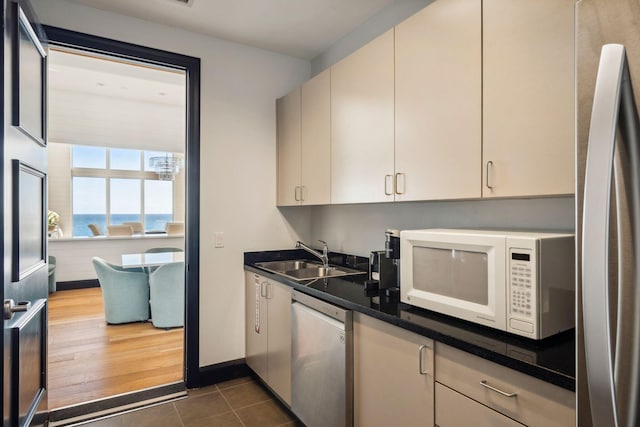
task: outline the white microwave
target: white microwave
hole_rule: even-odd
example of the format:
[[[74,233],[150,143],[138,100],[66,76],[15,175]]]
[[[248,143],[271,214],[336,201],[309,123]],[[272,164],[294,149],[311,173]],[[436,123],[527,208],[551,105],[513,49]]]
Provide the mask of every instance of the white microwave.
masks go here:
[[[447,229],[401,230],[401,281],[401,301],[409,304],[533,339],[541,339],[575,327],[575,253],[574,234],[503,231]]]

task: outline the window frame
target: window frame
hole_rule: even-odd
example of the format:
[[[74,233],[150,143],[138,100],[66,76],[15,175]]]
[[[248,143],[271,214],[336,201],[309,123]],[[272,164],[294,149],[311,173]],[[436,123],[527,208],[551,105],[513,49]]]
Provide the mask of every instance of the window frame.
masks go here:
[[[106,163],[105,168],[95,168],[73,167],[73,149],[77,146],[87,146],[80,144],[70,144],[70,150],[69,150],[71,169],[70,179],[71,191],[71,223],[72,237],[85,237],[73,235],[74,219],[75,212],[74,209],[74,178],[101,178],[105,179],[106,190],[105,194],[106,200],[106,219],[105,226],[111,225],[111,179],[135,179],[139,181],[140,189],[140,204],[141,208],[140,215],[143,231],[145,231],[145,188],[144,181],[149,180],[162,181],[156,172],[150,171],[145,171],[144,156],[145,151],[151,151],[155,152],[158,150],[148,150],[132,148],[130,149],[139,151],[140,161],[140,169],[135,171],[133,170],[111,169],[111,159],[110,152],[111,148],[118,149],[118,147],[109,147],[95,146],[105,149]],[[172,180],[172,210],[171,214],[173,219],[175,216],[175,199],[176,195],[175,180]],[[175,155],[180,153],[170,153]]]

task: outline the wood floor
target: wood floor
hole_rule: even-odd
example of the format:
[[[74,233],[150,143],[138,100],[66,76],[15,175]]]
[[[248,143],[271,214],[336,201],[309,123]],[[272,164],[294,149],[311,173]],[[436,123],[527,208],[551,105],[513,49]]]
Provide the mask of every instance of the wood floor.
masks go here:
[[[106,325],[104,318],[104,311],[100,288],[61,291],[51,294],[49,300],[48,383],[49,409],[54,409],[115,395],[183,380],[183,328],[167,330],[155,328],[150,322],[146,322],[117,325]]]

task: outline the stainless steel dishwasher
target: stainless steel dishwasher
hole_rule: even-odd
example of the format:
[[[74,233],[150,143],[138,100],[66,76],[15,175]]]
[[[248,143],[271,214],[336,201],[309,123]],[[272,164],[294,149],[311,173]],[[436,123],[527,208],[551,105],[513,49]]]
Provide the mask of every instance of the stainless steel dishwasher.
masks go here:
[[[292,410],[307,427],[326,427],[351,426],[353,418],[353,367],[352,312],[332,305],[296,291],[292,291],[292,385]]]

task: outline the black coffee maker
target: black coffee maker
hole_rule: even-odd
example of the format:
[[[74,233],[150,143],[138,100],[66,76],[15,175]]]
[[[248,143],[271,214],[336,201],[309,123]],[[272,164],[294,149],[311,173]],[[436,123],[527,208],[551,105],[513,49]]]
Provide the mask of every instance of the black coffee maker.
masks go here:
[[[385,250],[381,251],[373,251],[370,255],[369,276],[371,280],[369,286],[389,290],[388,293],[393,294],[395,290],[399,288],[399,275],[400,271],[399,267],[400,257],[400,242],[399,231],[394,229],[388,229],[385,233]]]

